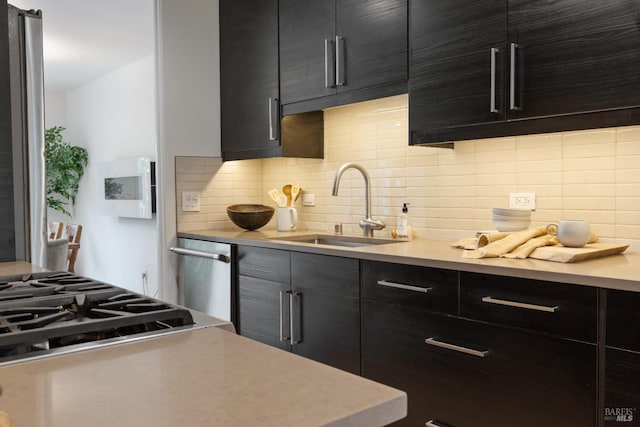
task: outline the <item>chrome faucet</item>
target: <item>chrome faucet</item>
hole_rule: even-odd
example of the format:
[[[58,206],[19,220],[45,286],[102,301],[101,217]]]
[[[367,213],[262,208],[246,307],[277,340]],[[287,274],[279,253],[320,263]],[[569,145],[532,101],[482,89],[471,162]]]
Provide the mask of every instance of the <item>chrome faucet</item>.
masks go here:
[[[337,197],[338,193],[339,185],[342,174],[348,169],[352,168],[358,170],[363,176],[365,183],[365,218],[360,221],[359,225],[363,230],[363,237],[373,237],[373,230],[380,230],[386,227],[385,223],[380,220],[374,220],[371,216],[371,193],[370,178],[368,172],[361,166],[355,163],[344,163],[337,171],[334,179],[333,186],[332,195]]]

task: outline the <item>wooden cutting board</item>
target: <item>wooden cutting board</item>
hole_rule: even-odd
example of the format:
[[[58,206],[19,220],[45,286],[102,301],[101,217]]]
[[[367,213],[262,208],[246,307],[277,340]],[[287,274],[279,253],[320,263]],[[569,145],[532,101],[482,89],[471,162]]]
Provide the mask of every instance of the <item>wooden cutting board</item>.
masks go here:
[[[625,245],[604,243],[593,243],[588,244],[581,248],[572,248],[559,245],[555,246],[548,246],[535,249],[529,256],[531,258],[557,262],[568,263],[596,258],[620,253],[626,250],[629,245]]]

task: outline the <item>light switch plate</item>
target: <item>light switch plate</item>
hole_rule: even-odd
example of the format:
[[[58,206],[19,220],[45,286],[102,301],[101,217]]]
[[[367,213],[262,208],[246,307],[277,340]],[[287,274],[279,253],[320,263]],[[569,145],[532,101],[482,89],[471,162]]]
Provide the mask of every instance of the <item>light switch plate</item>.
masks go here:
[[[182,193],[182,212],[200,212],[200,192],[196,191],[186,191]]]
[[[315,194],[311,193],[304,193],[303,191],[302,198],[302,205],[305,206],[311,206],[309,207],[315,206]]]

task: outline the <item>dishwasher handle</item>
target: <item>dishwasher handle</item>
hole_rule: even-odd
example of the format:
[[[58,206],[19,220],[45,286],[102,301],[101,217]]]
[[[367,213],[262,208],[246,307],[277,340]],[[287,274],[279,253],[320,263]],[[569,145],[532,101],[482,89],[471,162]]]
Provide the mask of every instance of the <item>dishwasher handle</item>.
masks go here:
[[[179,255],[200,257],[220,261],[226,263],[230,263],[231,260],[229,256],[222,254],[218,254],[200,251],[189,249],[177,247],[170,247],[169,250]]]

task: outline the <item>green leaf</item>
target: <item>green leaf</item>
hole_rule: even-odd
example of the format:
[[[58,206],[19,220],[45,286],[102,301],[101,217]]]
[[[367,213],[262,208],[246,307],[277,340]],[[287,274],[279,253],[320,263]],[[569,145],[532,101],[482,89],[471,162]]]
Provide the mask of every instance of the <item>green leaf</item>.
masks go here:
[[[88,164],[88,151],[81,147],[71,145],[64,141],[62,134],[64,127],[56,126],[45,130],[45,159],[47,194],[47,206],[70,216],[72,216],[66,206],[74,206],[79,188],[79,183],[84,173],[84,169]]]

